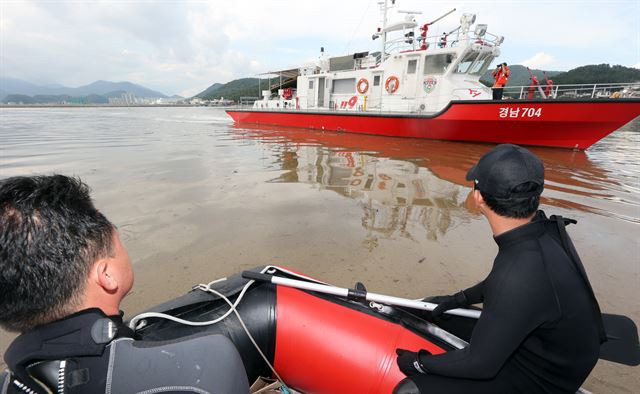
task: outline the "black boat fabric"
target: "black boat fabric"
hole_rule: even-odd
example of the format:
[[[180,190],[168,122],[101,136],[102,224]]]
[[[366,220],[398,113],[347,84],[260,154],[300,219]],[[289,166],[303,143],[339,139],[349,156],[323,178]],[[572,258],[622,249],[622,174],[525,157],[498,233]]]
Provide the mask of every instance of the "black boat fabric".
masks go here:
[[[602,317],[594,315],[594,297],[585,275],[577,270],[570,254],[564,248],[558,225],[539,211],[531,222],[495,237],[499,250],[490,273],[482,284],[484,307],[482,314],[473,331],[469,346],[464,349],[451,351],[444,354],[422,357],[421,362],[428,374],[410,377],[424,393],[484,392],[491,393],[575,393],[596,364],[600,343],[599,328]]]
[[[3,385],[8,393],[18,392],[111,393],[190,392],[205,393],[248,393],[249,386],[240,356],[229,339],[220,335],[199,335],[171,341],[153,342],[132,339],[133,332],[124,325],[120,316],[106,316],[98,309],[87,309],[55,322],[35,328],[19,336],[10,346],[4,357],[11,372],[5,377]]]
[[[253,382],[260,376],[271,376],[271,371],[245,332],[235,314],[232,313],[223,320],[215,324],[203,326],[191,326],[159,318],[147,318],[147,325],[137,331],[137,335],[143,340],[152,341],[174,340],[197,334],[220,334],[230,339],[238,350],[242,359],[249,381]],[[276,326],[276,296],[275,285],[253,285],[245,294],[237,309],[248,329],[271,364],[273,364],[275,356]],[[196,289],[178,298],[150,310],[163,313],[190,321],[209,321],[219,318],[229,310],[229,305],[216,295]],[[234,302],[248,281],[237,274],[226,280],[211,286]],[[257,267],[256,272],[265,267]]]

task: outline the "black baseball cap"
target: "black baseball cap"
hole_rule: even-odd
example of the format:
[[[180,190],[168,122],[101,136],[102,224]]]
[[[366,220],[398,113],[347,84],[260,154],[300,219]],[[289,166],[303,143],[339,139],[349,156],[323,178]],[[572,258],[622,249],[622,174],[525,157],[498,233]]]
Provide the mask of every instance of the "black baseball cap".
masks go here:
[[[527,149],[514,144],[501,144],[484,154],[474,166],[467,172],[466,179],[475,183],[475,188],[496,198],[504,199],[529,197],[541,194],[544,187],[544,167],[542,161]],[[515,187],[528,182],[536,183],[538,187],[533,191],[521,192],[514,192]]]

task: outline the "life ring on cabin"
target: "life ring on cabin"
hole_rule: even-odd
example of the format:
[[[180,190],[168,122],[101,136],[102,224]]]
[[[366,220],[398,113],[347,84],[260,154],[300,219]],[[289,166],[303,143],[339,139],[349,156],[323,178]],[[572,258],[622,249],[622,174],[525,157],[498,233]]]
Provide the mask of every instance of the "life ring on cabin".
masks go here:
[[[390,94],[394,94],[392,93],[396,92],[399,87],[399,81],[397,77],[395,76],[391,76],[386,79],[385,86],[385,90]]]
[[[367,92],[369,87],[369,83],[367,79],[365,78],[360,78],[356,86],[357,90],[360,94],[364,94]]]

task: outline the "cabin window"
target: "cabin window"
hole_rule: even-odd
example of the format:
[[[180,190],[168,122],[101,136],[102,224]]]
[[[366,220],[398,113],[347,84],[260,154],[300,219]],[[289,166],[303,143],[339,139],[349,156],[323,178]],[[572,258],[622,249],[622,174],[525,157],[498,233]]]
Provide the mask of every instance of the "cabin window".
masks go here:
[[[493,59],[490,53],[486,53],[481,55],[480,55],[469,69],[468,73],[472,75],[480,75],[484,73]]]
[[[469,71],[470,67],[476,59],[478,57],[478,53],[474,51],[470,52],[465,55],[457,66],[455,70],[456,73],[466,73]]]
[[[446,72],[448,68],[453,62],[455,58],[455,54],[451,53],[447,54],[429,55],[425,57],[424,71],[424,75],[431,74],[442,74]]]
[[[379,86],[380,84],[380,79],[381,79],[379,75],[376,75],[375,77],[374,75],[373,86]]]
[[[333,90],[332,90],[334,94],[350,94],[355,93],[356,78],[347,78],[345,79],[334,79],[333,82]]]
[[[416,73],[417,65],[417,59],[413,59],[415,60],[410,60],[408,61],[408,65],[407,74],[414,74]]]
[[[309,80],[309,88],[310,90],[314,88],[314,82],[313,80]]]

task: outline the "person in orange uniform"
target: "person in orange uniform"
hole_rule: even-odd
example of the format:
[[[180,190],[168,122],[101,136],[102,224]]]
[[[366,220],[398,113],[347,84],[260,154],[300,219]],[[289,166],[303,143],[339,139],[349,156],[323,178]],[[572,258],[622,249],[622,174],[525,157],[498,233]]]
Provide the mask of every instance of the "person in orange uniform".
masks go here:
[[[510,75],[510,71],[508,67],[506,62],[497,66],[495,70],[492,73],[493,78],[494,76],[495,82],[492,88],[493,94],[493,100],[501,100],[503,93],[503,89],[507,82]]]

